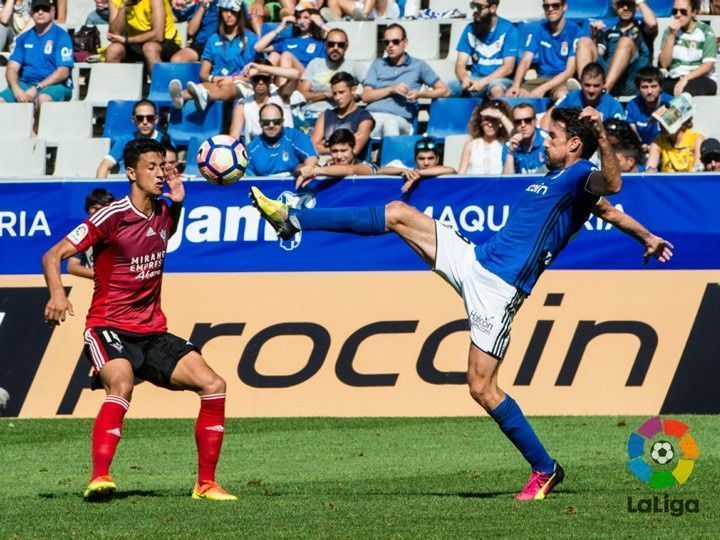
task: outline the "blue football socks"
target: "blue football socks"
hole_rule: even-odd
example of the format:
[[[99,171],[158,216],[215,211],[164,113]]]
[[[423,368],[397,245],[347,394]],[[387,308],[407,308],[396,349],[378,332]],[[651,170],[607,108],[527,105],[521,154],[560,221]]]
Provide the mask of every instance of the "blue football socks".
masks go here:
[[[516,402],[507,394],[504,400],[489,414],[496,421],[501,429],[530,464],[533,470],[551,474],[554,470],[555,463],[545,449]]]
[[[307,209],[289,209],[290,221],[295,221],[301,230],[318,230],[342,232],[347,232],[364,235],[379,235],[385,233],[385,206],[376,207],[354,207]]]

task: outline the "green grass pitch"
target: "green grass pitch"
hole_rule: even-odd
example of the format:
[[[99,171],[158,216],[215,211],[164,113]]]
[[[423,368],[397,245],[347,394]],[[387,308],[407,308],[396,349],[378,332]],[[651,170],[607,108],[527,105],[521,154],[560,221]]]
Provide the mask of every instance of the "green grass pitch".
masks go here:
[[[119,489],[114,500],[104,503],[85,503],[80,496],[88,478],[90,420],[0,419],[0,538],[411,538],[716,538],[720,529],[720,504],[713,489],[720,484],[720,424],[717,416],[675,416],[689,425],[701,454],[686,485],[654,491],[632,476],[626,468],[626,443],[630,432],[641,424],[643,417],[538,417],[531,420],[547,446],[566,468],[567,478],[547,500],[519,503],[512,498],[528,478],[529,468],[492,421],[486,418],[229,419],[218,478],[223,486],[240,497],[236,503],[190,500],[195,468],[193,420],[128,420],[112,470]],[[700,511],[682,514],[628,512],[628,496],[636,509],[639,500],[658,496],[662,510],[666,493],[671,499],[698,500]]]

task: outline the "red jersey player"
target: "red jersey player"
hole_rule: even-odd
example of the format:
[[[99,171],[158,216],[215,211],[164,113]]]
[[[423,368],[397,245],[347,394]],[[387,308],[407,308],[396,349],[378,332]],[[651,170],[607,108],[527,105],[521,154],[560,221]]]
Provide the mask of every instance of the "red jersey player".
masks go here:
[[[108,472],[122,432],[122,423],[132,395],[135,377],[172,390],[192,390],[200,395],[200,410],[195,429],[198,452],[198,480],[192,493],[194,499],[236,500],[215,482],[215,472],[224,434],[226,382],[210,368],[193,344],[167,332],[166,319],[161,309],[160,297],[163,267],[168,240],[176,230],[184,197],[184,188],[179,175],[164,175],[165,151],[159,141],[140,139],[127,143],[123,155],[130,184],[129,195],[106,206],[89,217],[42,256],[42,263],[50,297],[45,309],[45,321],[54,325],[64,321],[67,313],[74,315],[73,308],[64,291],[60,270],[61,261],[92,246],[95,260],[95,288],[84,335],[85,350],[106,391],[106,397],[95,420],[92,437],[92,477],[84,496],[88,500],[109,497],[117,487]],[[171,200],[169,206],[161,195]],[[169,192],[163,193],[164,182]]]

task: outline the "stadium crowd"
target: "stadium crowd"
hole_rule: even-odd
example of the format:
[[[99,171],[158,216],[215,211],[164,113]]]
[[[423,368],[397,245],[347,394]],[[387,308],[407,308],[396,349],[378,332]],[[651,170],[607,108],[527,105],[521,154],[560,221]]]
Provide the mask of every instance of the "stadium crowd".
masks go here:
[[[8,0],[0,5],[0,47],[8,50],[3,78],[8,86],[0,92],[0,122],[10,103],[34,103],[34,130],[40,136],[43,104],[79,99],[73,69],[80,58],[91,62],[143,64],[145,96],[124,113],[125,132],[112,135],[108,153],[95,164],[97,178],[121,169],[122,147],[133,138],[154,138],[174,153],[187,151],[188,170],[193,160],[191,141],[175,140],[167,128],[171,115],[208,114],[220,107],[221,125],[214,129],[244,140],[251,154],[249,174],[295,176],[299,188],[317,175],[378,174],[404,175],[407,189],[424,176],[456,173],[483,175],[543,173],[546,169],[543,145],[552,108],[593,107],[601,113],[624,172],[665,172],[718,171],[720,142],[692,127],[699,96],[716,96],[717,39],[703,16],[720,14],[720,1],[675,0],[660,18],[653,8],[660,0],[609,0],[607,12],[598,17],[572,18],[572,4],[591,5],[587,0],[538,0],[545,18],[515,23],[498,15],[503,0],[472,0],[464,10],[469,18],[446,60],[452,75],[409,53],[413,38],[403,25],[405,19],[436,19],[437,24],[456,20],[462,11],[428,9],[428,2],[389,0],[251,0],[95,0],[82,28],[64,28],[68,14],[68,0]],[[372,61],[352,60],[353,47],[368,45],[351,42],[349,25],[376,21],[381,55]],[[429,127],[459,122],[466,136],[452,148],[442,129],[425,129],[424,113],[429,106]],[[103,36],[88,56],[77,36],[100,30]],[[161,65],[167,102],[154,102],[148,91],[158,79]],[[401,155],[390,164],[380,151],[397,143]],[[200,62],[190,77],[179,75],[181,67]],[[347,145],[352,145],[352,160],[343,155]],[[215,133],[199,130],[195,135],[205,137]],[[0,162],[0,177],[9,176]],[[344,148],[333,153],[333,141]]]

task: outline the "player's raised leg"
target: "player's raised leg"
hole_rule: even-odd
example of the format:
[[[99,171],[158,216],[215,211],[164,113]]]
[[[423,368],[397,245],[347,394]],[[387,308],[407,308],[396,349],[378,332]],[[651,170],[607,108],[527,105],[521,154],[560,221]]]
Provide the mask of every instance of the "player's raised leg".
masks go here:
[[[198,478],[191,498],[213,500],[236,500],[237,498],[230,494],[217,484],[215,475],[223,440],[225,419],[226,382],[212,370],[198,352],[192,351],[179,360],[172,373],[170,381],[172,388],[195,391],[200,395],[200,409],[195,428],[195,436],[198,453]]]
[[[122,434],[123,421],[131,400],[134,383],[133,369],[128,359],[116,358],[103,365],[99,371],[99,375],[106,392],[106,397],[95,419],[92,436],[92,469],[91,480],[83,495],[86,500],[97,500],[106,498],[112,495],[116,489],[116,485],[110,474],[110,467]],[[97,337],[92,330],[87,330],[85,336],[86,342],[91,343]],[[97,359],[93,357],[101,353],[101,349],[97,347],[87,347],[93,352],[91,356],[95,365]]]
[[[500,364],[499,360],[478,348],[475,344],[471,344],[468,365],[468,383],[470,394],[490,415],[531,466],[532,472],[529,480],[521,492],[516,496],[516,500],[541,500],[558,484],[563,480],[564,472],[561,466],[550,457],[516,402],[498,387],[497,378]]]

